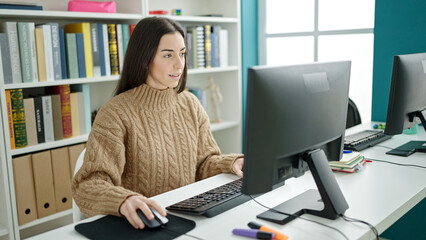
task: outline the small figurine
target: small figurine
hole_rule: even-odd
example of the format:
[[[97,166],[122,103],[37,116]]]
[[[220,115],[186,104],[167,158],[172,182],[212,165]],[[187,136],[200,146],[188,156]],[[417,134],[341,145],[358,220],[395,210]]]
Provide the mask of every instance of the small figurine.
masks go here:
[[[220,113],[219,104],[223,99],[218,85],[215,84],[214,81],[213,77],[209,77],[209,82],[210,84],[203,90],[210,90],[211,110],[211,116],[210,118],[212,123],[220,123],[221,121]]]

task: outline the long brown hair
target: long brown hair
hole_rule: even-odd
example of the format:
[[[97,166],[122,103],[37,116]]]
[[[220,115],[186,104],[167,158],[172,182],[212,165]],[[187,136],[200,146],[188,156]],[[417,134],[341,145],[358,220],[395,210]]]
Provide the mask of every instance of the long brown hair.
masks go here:
[[[117,95],[128,90],[146,83],[150,66],[156,54],[160,40],[163,35],[172,33],[179,32],[185,40],[184,31],[180,25],[174,21],[163,17],[147,17],[138,22],[130,38],[126,52],[120,78],[115,91],[115,95]],[[181,79],[176,89],[178,93],[182,92],[186,87],[187,70],[186,57],[185,59],[185,64]]]

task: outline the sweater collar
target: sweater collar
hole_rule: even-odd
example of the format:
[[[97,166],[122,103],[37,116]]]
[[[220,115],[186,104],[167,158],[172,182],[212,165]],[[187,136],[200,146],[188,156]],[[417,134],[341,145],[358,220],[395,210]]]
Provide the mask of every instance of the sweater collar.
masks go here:
[[[170,88],[163,90],[156,89],[146,84],[143,84],[139,86],[132,89],[135,96],[136,103],[141,103],[139,104],[148,110],[164,110],[173,107],[177,100],[176,98],[177,94],[176,89]]]

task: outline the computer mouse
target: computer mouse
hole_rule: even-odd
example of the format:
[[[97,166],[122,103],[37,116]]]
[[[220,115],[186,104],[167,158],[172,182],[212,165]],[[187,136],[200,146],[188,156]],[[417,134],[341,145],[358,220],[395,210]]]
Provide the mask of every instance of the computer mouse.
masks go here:
[[[154,215],[154,219],[153,220],[149,220],[143,213],[139,208],[137,211],[137,213],[145,225],[146,226],[149,228],[157,228],[167,223],[168,221],[168,219],[160,214],[154,209],[151,208],[151,212],[152,211]]]

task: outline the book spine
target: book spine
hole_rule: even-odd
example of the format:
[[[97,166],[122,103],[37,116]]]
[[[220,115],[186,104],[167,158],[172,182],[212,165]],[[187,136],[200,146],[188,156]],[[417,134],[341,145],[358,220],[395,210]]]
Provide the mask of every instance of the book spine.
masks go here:
[[[8,126],[10,143],[11,149],[15,149],[15,138],[13,122],[13,118],[11,101],[10,90],[7,90],[5,91],[6,99],[7,116],[8,122]]]
[[[63,131],[62,119],[61,108],[61,98],[59,94],[52,94],[54,95],[50,95],[52,104],[52,110],[53,128],[54,136],[55,142],[64,138]]]
[[[103,43],[104,48],[105,64],[105,68],[106,76],[110,76],[111,74],[110,54],[108,35],[108,28],[107,24],[102,24]]]
[[[122,35],[122,24],[116,24],[116,35],[118,51],[118,56],[119,68],[120,74],[121,72],[123,67],[124,59],[123,40]]]
[[[62,74],[61,78],[63,79],[67,79],[67,65],[66,54],[65,35],[64,30],[63,28],[59,28],[59,39],[60,51],[61,69],[61,74]]]
[[[54,65],[53,61],[52,44],[52,36],[51,29],[50,25],[42,25],[41,28],[43,29],[44,41],[44,53],[45,59],[46,73],[47,81],[54,81]]]
[[[32,73],[33,73],[32,69],[30,40],[29,37],[30,33],[29,32],[29,23],[25,22],[18,22],[17,24],[17,28],[19,44],[20,55],[21,71],[22,81],[25,82],[33,82]]]
[[[78,103],[78,99],[77,92],[72,92],[74,93],[70,93],[70,99],[71,107],[70,105],[71,110],[72,128],[72,134],[74,137],[80,135],[79,117],[79,113],[78,109],[79,109]]]
[[[20,60],[19,47],[18,40],[17,27],[17,23],[15,22],[4,22],[0,24],[0,32],[4,32],[7,33],[8,37],[9,48],[10,54],[10,58],[12,73],[12,79],[13,83],[22,83],[21,67]]]
[[[86,131],[88,134],[91,130],[92,121],[91,118],[91,112],[90,93],[90,85],[88,84],[82,84],[80,85],[72,85],[71,87],[73,92],[78,91],[78,92],[82,92],[84,97],[84,111],[85,119]]]
[[[35,33],[35,24],[32,22],[30,22],[29,25],[29,31],[30,49],[31,54],[32,72],[32,76],[33,82],[38,82],[38,71],[37,54],[36,50]]]
[[[43,82],[47,81],[46,64],[45,60],[44,41],[44,36],[43,29],[41,28],[36,28],[34,32],[35,34],[36,49],[37,57],[37,62],[38,78],[39,82]]]
[[[205,63],[205,67],[207,68],[211,68],[211,25],[205,25],[204,28],[204,45]]]
[[[59,86],[59,92],[61,99],[61,108],[62,120],[63,134],[64,138],[68,138],[73,136],[72,122],[71,117],[70,86],[71,85],[63,85]]]
[[[83,34],[79,33],[76,33],[76,39],[77,53],[78,65],[79,77],[81,78],[85,78],[87,75],[86,69],[85,52]]]
[[[186,43],[187,49],[186,53],[187,67],[188,69],[192,69],[193,67],[193,51],[192,47],[193,41],[192,32],[190,31],[188,31],[186,35]]]
[[[3,74],[4,82],[5,84],[9,84],[13,83],[12,70],[11,66],[10,53],[8,39],[8,37],[6,33],[0,33],[0,43],[1,59]]]
[[[93,64],[92,47],[91,34],[90,23],[85,22],[87,23],[81,23],[71,24],[65,25],[65,32],[68,33],[81,33],[83,37],[84,49],[85,69],[86,77],[90,78],[93,77]]]
[[[122,24],[122,34],[123,38],[122,36],[123,42],[123,56],[126,54],[128,44],[130,36],[129,31],[129,24]],[[124,56],[123,59],[124,62]]]
[[[52,109],[52,105],[51,96],[43,96],[42,99],[43,114],[44,124],[45,141],[48,142],[54,141],[53,119]]]
[[[43,106],[42,101],[42,97],[35,97],[34,100],[34,108],[36,123],[37,139],[38,143],[43,143],[45,142],[44,125]]]
[[[117,41],[116,24],[108,24],[108,37],[110,54],[111,74],[112,75],[119,75],[120,73],[119,68],[118,49]]]
[[[25,119],[24,104],[23,97],[23,93],[22,89],[11,89],[10,92],[11,103],[12,109],[13,123],[15,139],[15,147],[18,148],[26,147],[28,144],[27,139]]]
[[[25,114],[26,130],[27,136],[28,146],[30,146],[38,144],[37,139],[36,125],[34,111],[34,103],[33,98],[28,98],[24,99],[24,108]]]
[[[42,6],[40,5],[28,5],[12,4],[6,3],[8,4],[0,4],[0,9],[7,9],[24,10],[43,10]]]
[[[78,113],[79,129],[79,133],[80,135],[85,134],[87,133],[86,128],[86,119],[85,104],[85,100],[84,93],[82,92],[76,92],[77,98]],[[90,109],[89,110],[90,112]]]
[[[67,77],[71,79],[74,79],[79,77],[78,61],[77,53],[76,36],[76,34],[74,33],[66,33],[65,36],[66,43],[67,69],[68,69],[67,73]]]
[[[102,76],[106,76],[105,63],[105,57],[104,42],[103,35],[104,37],[103,30],[103,24],[97,24],[97,31],[96,29],[97,36],[96,36],[99,55],[99,59],[100,75]]]
[[[215,26],[212,26],[211,40],[211,50],[212,60],[211,58],[212,64],[211,62],[212,67],[219,67],[220,65],[220,51],[219,36],[221,28],[221,27],[217,25],[213,25]]]
[[[98,40],[97,25],[99,24],[95,23],[90,23],[90,29],[92,45],[92,51],[93,71],[93,75],[94,77],[98,77],[101,76],[100,58],[99,53],[100,55]]]
[[[129,35],[131,36],[136,26],[136,24],[129,24]]]
[[[61,62],[60,44],[59,33],[59,27],[58,23],[49,23],[51,30],[51,36],[52,50],[53,70],[54,76],[54,80],[58,80],[62,79],[62,72],[61,67],[62,69]]]
[[[224,67],[228,66],[228,30],[226,29],[221,29],[219,33],[219,47],[220,63],[220,67]]]

